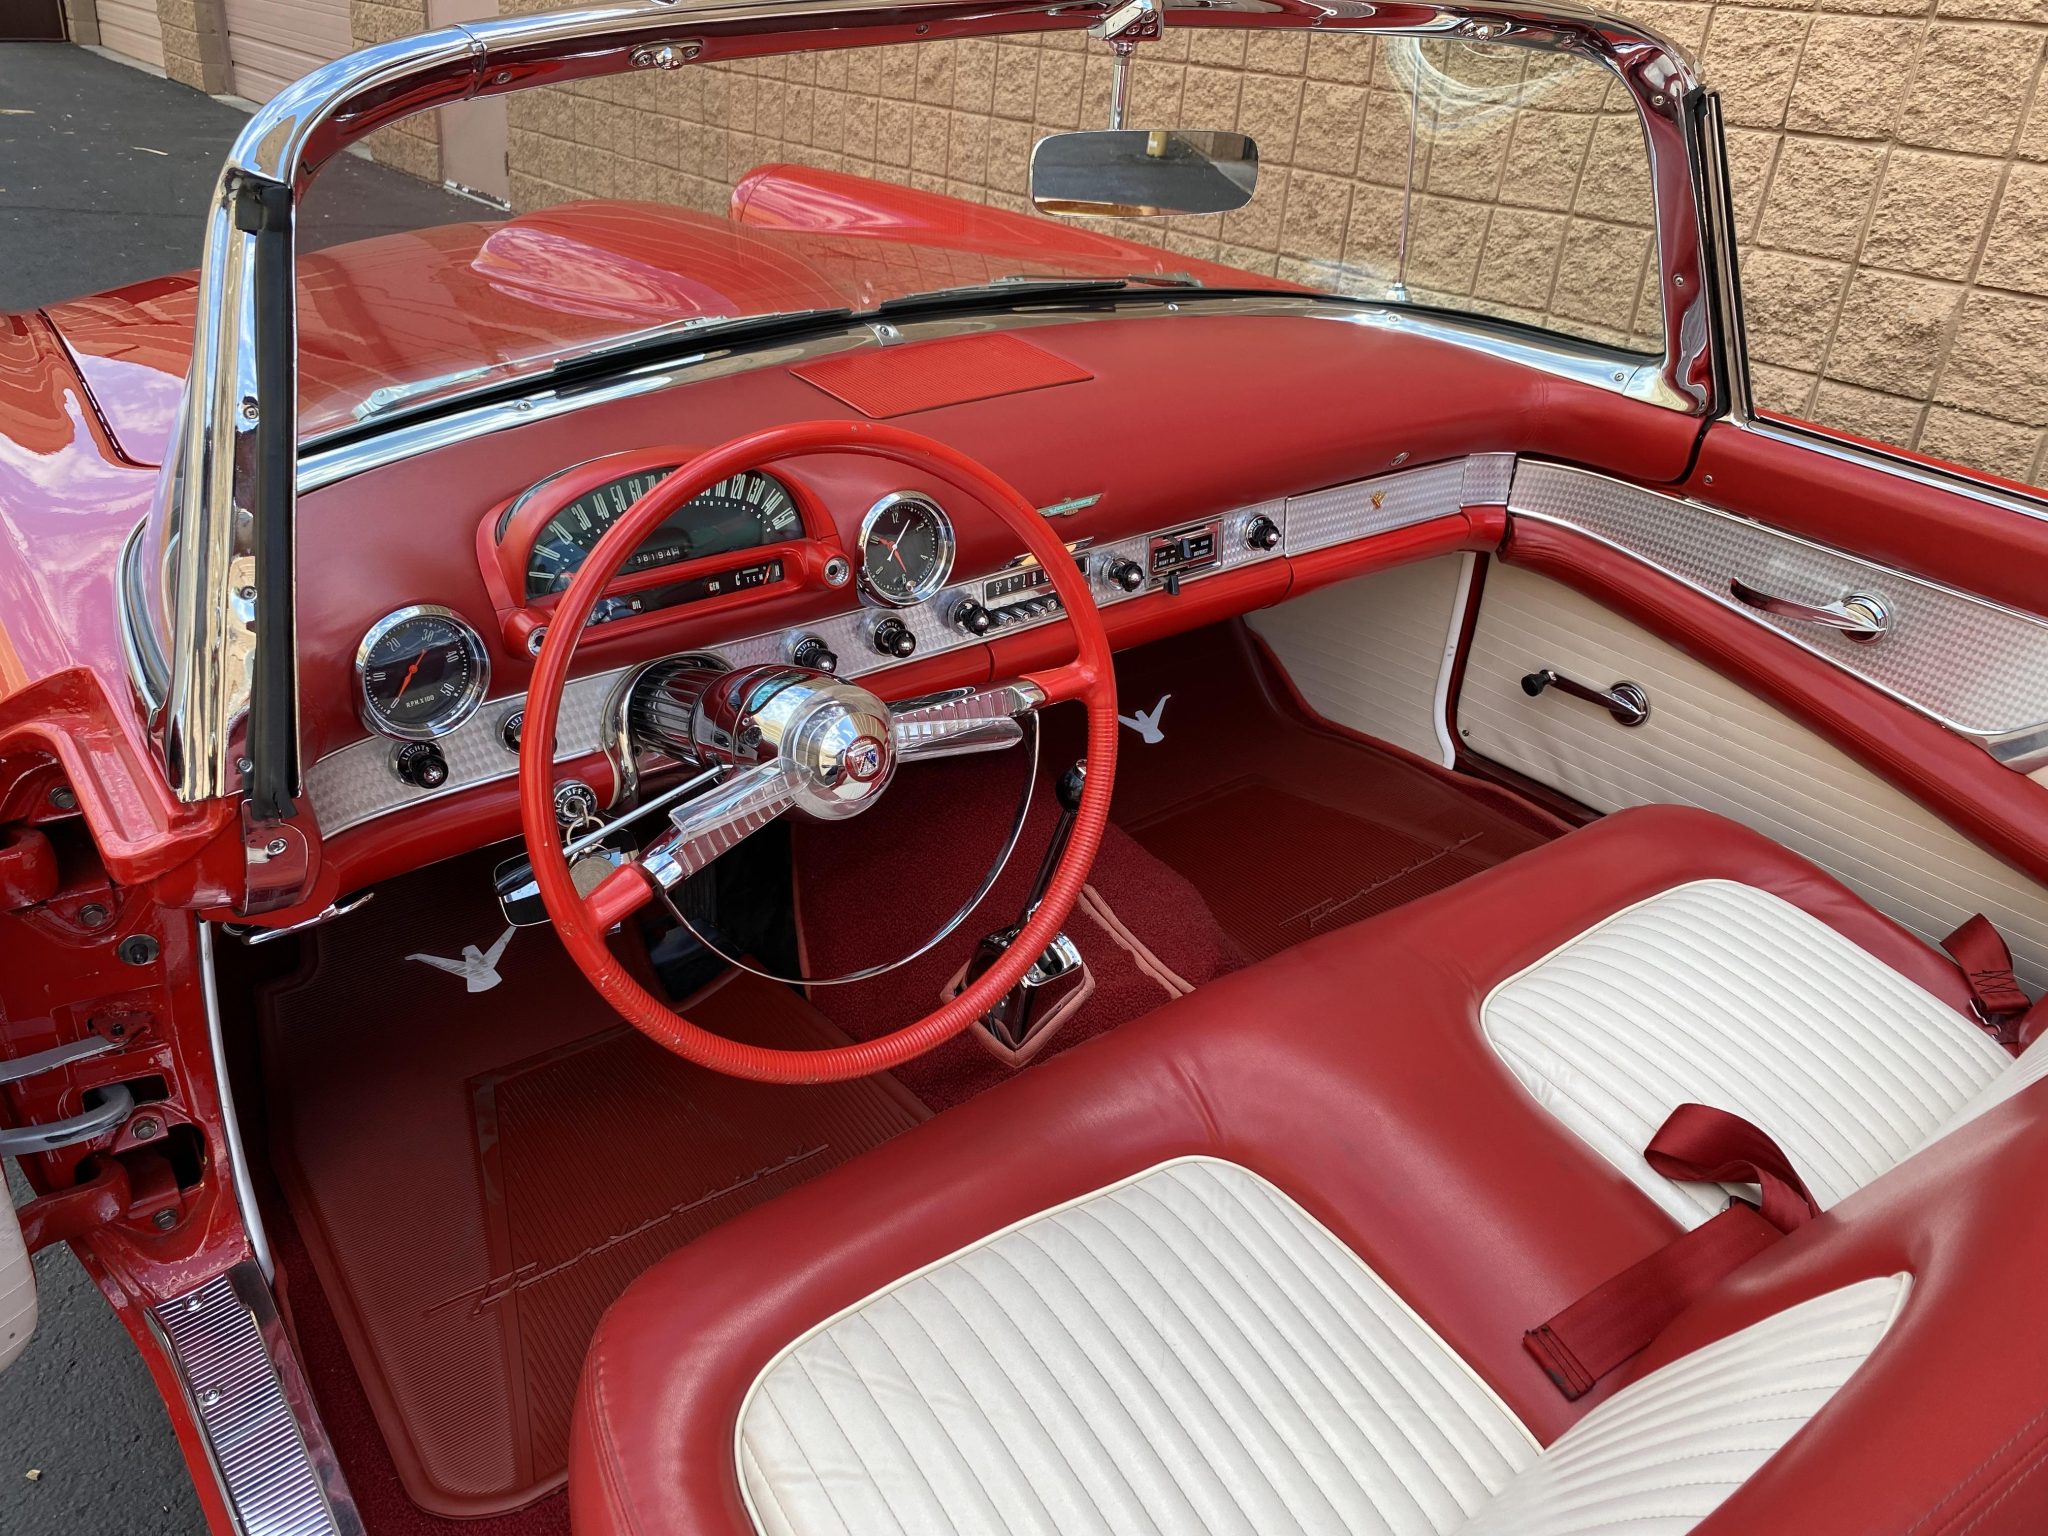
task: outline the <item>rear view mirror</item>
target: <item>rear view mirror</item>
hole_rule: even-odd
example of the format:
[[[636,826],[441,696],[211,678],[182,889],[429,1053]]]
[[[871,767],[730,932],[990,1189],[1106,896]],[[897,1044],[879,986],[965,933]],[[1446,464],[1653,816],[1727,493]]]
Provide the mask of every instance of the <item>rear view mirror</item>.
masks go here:
[[[1257,178],[1257,147],[1251,137],[1233,132],[1174,130],[1113,129],[1055,134],[1038,141],[1031,162],[1031,196],[1036,207],[1045,213],[1118,217],[1223,213],[1242,207],[1251,199]]]

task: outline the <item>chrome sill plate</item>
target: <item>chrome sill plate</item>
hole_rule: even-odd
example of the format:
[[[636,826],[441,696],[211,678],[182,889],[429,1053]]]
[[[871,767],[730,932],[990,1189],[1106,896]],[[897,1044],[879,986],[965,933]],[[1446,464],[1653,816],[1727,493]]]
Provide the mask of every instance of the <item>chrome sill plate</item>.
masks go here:
[[[1132,594],[1111,581],[1106,573],[1119,558],[1146,564],[1151,536],[1205,521],[1219,524],[1218,562],[1183,576],[1190,585],[1220,572],[1346,542],[1456,513],[1465,505],[1497,504],[1506,498],[1513,455],[1487,454],[1406,469],[1349,484],[1235,509],[1216,518],[1188,518],[1130,538],[1085,547],[1097,606],[1108,607],[1156,590],[1156,583]],[[391,764],[397,743],[371,736],[330,752],[307,771],[307,789],[324,836],[331,837],[398,810],[516,776],[519,759],[503,742],[502,723],[525,706],[524,694],[491,699],[466,723],[436,740],[450,768],[445,784],[428,792],[398,779]],[[620,685],[645,663],[574,677],[563,691],[557,731],[558,761],[578,759],[611,748]],[[857,609],[802,626],[801,633],[816,634],[840,657],[840,676],[859,677],[898,664],[876,653],[867,636],[879,610]],[[950,587],[926,603],[894,613],[916,636],[918,660],[983,642],[956,629],[946,618],[961,597],[978,595],[976,582]],[[696,648],[734,666],[783,661],[794,630],[776,630]],[[1253,550],[1245,537],[1250,522],[1263,515],[1284,531],[1280,551]],[[1056,614],[1005,626],[1003,633],[1059,621]]]
[[[1523,462],[1516,471],[1508,505],[1511,514],[1571,529],[1657,569],[1974,742],[2006,765],[2025,772],[2048,762],[2048,622],[1993,602],[1779,531],[1713,507],[1565,465]],[[1729,594],[1731,578],[1800,602],[1825,605],[1855,591],[1883,598],[1892,615],[1888,632],[1869,644],[1743,605]]]
[[[152,1322],[165,1342],[241,1536],[361,1536],[362,1526],[329,1458],[323,1466],[311,1452],[272,1348],[287,1350],[266,1283],[253,1265],[246,1264],[152,1310]]]

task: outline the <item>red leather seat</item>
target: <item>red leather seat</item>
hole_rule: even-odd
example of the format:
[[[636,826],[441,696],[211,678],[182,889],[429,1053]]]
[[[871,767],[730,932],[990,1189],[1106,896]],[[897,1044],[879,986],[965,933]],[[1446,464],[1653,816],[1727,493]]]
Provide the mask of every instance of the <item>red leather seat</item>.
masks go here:
[[[1567,1405],[1521,1349],[1523,1332],[1673,1237],[1674,1220],[1535,1102],[1482,1038],[1477,1012],[1488,992],[1603,918],[1683,883],[1719,878],[1775,892],[1966,1017],[1969,996],[1949,962],[1806,863],[1765,840],[1703,813],[1661,808],[1621,814],[1442,893],[1224,979],[1118,1033],[1056,1059],[714,1232],[647,1272],[608,1313],[587,1357],[572,1451],[571,1512],[578,1536],[671,1536],[752,1531],[735,1456],[735,1426],[752,1383],[793,1339],[887,1286],[1008,1226],[1175,1158],[1202,1155],[1237,1163],[1285,1191],[1390,1286],[1494,1391],[1537,1441],[1549,1443],[1621,1383],[1803,1300],[1871,1276],[1910,1273],[1911,1290],[1889,1334],[1816,1420],[1706,1518],[1703,1532],[1908,1532],[1915,1536],[1989,1536],[2048,1528],[2048,1389],[2048,1219],[2037,1186],[2048,1165],[2048,1103],[2037,1089],[2016,1094],[1912,1157],[1739,1271],[1589,1398]]]

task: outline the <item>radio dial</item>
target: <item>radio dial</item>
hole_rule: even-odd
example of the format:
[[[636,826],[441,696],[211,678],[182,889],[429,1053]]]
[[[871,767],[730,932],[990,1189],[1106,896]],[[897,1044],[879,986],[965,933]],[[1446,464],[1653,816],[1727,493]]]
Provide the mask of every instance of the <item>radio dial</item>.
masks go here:
[[[875,627],[872,633],[872,642],[876,651],[885,656],[903,659],[910,657],[916,650],[916,638],[901,620],[891,617],[882,619]]]
[[[985,606],[971,599],[963,599],[954,607],[951,617],[954,625],[967,634],[978,637],[988,634],[994,623],[993,616]]]
[[[1124,591],[1134,593],[1142,589],[1146,583],[1146,572],[1140,564],[1127,558],[1119,558],[1111,563],[1108,569],[1109,579]]]

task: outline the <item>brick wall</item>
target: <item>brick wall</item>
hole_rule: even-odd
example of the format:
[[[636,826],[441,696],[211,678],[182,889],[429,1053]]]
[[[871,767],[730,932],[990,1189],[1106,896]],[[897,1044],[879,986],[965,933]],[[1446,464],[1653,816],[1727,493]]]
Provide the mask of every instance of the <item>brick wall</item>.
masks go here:
[[[1756,390],[1760,404],[2021,480],[2048,480],[2048,0],[1831,0],[1810,9],[1646,0],[1629,9],[1685,48],[1725,96]],[[1262,146],[1261,193],[1245,210],[1218,218],[1130,223],[1118,231],[1209,259],[1347,291],[1382,292],[1391,277],[1418,57],[1421,61],[1420,158],[1407,275],[1413,293],[1654,350],[1646,171],[1631,108],[1592,66],[1485,45],[1386,45],[1363,40],[1174,27],[1140,52],[1132,122],[1250,131]],[[1074,33],[1055,37],[851,50],[600,81],[511,97],[509,160],[515,209],[589,196],[646,198],[721,211],[737,176],[776,159],[865,174],[1020,209],[1031,142],[1042,133],[1106,122],[1109,56]],[[507,10],[544,8],[544,0],[507,0]]]

